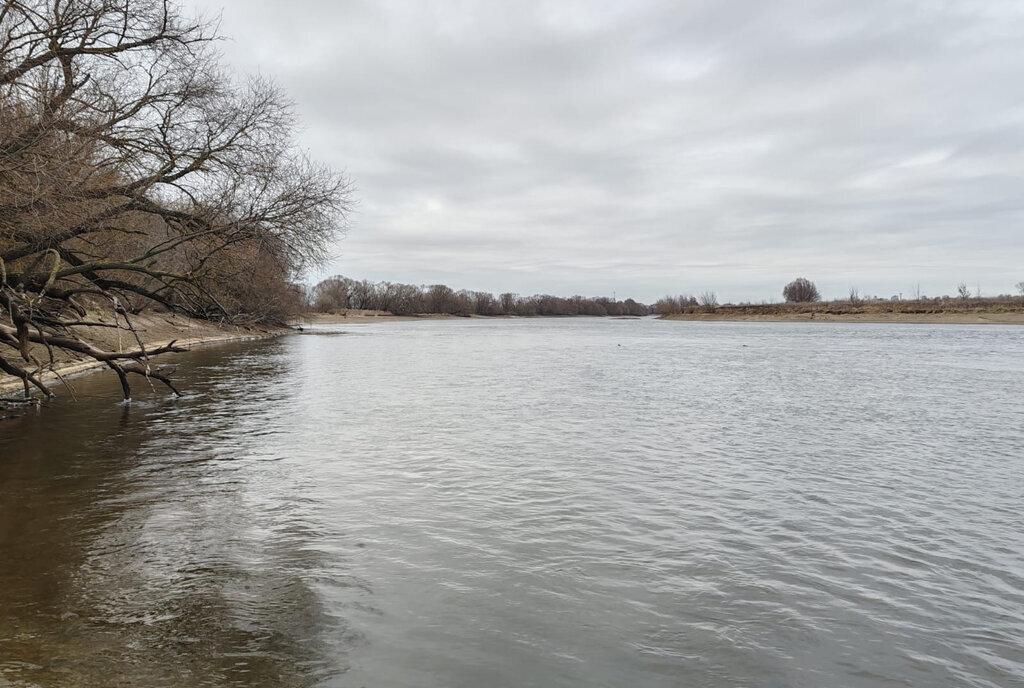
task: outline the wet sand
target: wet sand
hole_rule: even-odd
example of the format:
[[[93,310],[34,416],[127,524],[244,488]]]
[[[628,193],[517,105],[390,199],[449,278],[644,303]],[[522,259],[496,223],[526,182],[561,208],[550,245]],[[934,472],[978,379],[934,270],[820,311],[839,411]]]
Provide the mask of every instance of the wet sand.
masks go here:
[[[132,322],[147,349],[154,349],[174,341],[177,345],[189,348],[220,342],[260,338],[288,332],[286,328],[241,327],[194,319],[172,313],[145,313],[132,316]],[[127,331],[96,327],[75,327],[74,331],[97,347],[108,350],[133,350],[139,347],[132,333]],[[65,379],[100,369],[107,369],[106,364],[87,357],[55,350],[56,372]],[[12,376],[0,375],[0,396],[12,396],[21,392],[24,383]],[[42,381],[59,393],[61,382],[55,372],[47,371],[41,375]],[[43,346],[33,344],[33,349],[39,360],[48,360],[48,354]],[[99,321],[113,322],[107,314],[90,316]],[[159,363],[160,357],[152,359]]]

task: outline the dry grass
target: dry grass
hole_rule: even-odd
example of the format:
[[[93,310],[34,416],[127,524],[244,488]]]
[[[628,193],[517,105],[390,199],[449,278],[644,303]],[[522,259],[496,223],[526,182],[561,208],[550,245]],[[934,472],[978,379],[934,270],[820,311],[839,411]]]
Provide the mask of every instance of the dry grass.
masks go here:
[[[666,315],[664,319],[687,320],[734,320],[860,322],[955,323],[1024,323],[1024,301],[1019,298],[1005,298],[940,299],[856,302],[842,301],[802,303],[756,304],[726,305],[718,306],[713,313],[703,313],[700,309],[690,308],[685,312]]]

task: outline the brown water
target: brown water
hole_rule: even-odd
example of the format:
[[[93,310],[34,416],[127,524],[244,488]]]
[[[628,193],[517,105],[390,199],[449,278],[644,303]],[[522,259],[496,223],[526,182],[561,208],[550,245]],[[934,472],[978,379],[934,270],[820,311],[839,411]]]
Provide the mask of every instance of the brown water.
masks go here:
[[[889,686],[1024,686],[1024,398],[1024,329],[1009,327],[688,323],[588,320],[420,322],[347,327],[348,334],[294,337],[209,348],[181,357],[178,377],[189,393],[183,400],[144,392],[130,405],[119,404],[116,381],[102,374],[76,381],[79,396],[0,424],[0,686]]]

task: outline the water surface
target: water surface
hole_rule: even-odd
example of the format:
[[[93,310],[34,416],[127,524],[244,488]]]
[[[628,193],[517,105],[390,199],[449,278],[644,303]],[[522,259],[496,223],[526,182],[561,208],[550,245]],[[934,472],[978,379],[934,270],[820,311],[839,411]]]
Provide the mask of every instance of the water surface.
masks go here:
[[[119,403],[117,381],[101,374],[75,381],[79,401],[66,398],[0,426],[0,686],[865,686],[1015,686],[1024,674],[1024,399],[1024,330],[1016,327],[770,323],[694,323],[601,319],[434,321],[322,328],[325,333],[207,348],[177,358],[182,400],[143,390],[130,406]]]

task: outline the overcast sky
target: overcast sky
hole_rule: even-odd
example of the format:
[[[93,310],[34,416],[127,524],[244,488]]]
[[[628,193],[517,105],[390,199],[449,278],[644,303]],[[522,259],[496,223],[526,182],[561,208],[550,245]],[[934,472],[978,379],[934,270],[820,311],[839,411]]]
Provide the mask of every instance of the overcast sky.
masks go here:
[[[576,1],[189,0],[192,8],[221,16],[227,59],[237,70],[273,76],[295,100],[304,125],[300,143],[312,156],[346,172],[355,183],[358,206],[336,258],[317,278],[328,274],[503,292],[632,296],[646,302],[664,295],[715,290],[721,301],[779,299],[782,284],[800,275],[815,281],[826,297],[845,296],[852,285],[869,294],[954,294],[960,280],[986,294],[1009,293],[1024,273],[1024,2],[994,0],[934,2],[653,0],[620,2]]]

